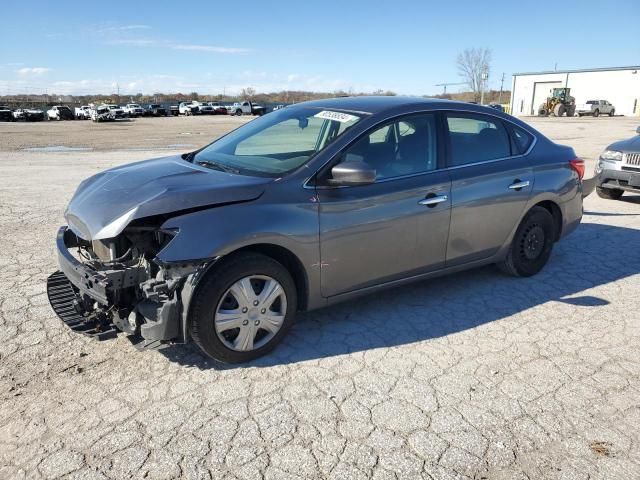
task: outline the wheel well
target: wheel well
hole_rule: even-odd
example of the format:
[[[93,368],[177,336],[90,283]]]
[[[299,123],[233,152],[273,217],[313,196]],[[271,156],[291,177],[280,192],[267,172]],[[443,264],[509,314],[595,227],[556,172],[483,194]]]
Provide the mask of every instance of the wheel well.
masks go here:
[[[554,201],[546,200],[548,201],[543,201],[535,205],[544,208],[550,212],[554,220],[554,222],[556,229],[556,236],[555,241],[559,240],[561,235],[563,222],[562,213],[558,205]]]
[[[291,274],[296,285],[297,291],[297,302],[299,311],[303,311],[307,309],[308,293],[308,282],[305,270],[301,262],[295,254],[283,247],[272,244],[255,244],[235,250],[223,258],[245,252],[253,252],[262,254],[275,260],[282,264]]]

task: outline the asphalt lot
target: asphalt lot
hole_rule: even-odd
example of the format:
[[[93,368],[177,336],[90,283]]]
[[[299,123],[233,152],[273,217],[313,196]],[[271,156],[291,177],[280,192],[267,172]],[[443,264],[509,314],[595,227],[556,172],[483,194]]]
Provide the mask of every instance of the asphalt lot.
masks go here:
[[[124,337],[101,343],[71,333],[55,316],[47,304],[44,279],[57,268],[53,241],[66,204],[80,180],[108,166],[196,148],[247,118],[157,118],[104,126],[88,122],[0,123],[0,428],[0,479],[44,478],[255,479],[334,478],[640,479],[640,254],[640,196],[625,195],[622,201],[605,201],[593,195],[585,199],[585,218],[577,231],[556,246],[548,267],[532,279],[512,279],[489,267],[409,286],[301,316],[288,339],[270,356],[248,365],[227,367],[205,359],[191,346],[175,346],[159,351],[137,352]],[[588,163],[588,177],[599,152],[611,141],[633,135],[640,119],[614,118],[533,119],[530,123],[553,139],[572,146]]]

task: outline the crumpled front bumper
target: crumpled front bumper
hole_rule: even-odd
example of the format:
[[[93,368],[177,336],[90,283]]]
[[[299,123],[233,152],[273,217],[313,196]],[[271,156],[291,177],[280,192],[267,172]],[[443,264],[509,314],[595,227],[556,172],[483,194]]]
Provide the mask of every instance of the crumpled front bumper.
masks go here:
[[[102,340],[115,337],[119,331],[129,334],[133,342],[147,345],[179,339],[182,324],[181,309],[183,300],[178,287],[172,291],[165,282],[149,278],[144,267],[139,265],[102,271],[95,270],[79,261],[68,250],[78,246],[78,240],[74,233],[66,227],[60,227],[56,240],[58,260],[60,270],[52,274],[47,280],[47,294],[52,308],[62,321],[73,330]],[[123,304],[119,296],[126,288],[130,291],[134,287],[139,294],[134,303]],[[181,286],[179,279],[174,281],[173,286]],[[132,314],[135,321],[132,325],[129,319]]]

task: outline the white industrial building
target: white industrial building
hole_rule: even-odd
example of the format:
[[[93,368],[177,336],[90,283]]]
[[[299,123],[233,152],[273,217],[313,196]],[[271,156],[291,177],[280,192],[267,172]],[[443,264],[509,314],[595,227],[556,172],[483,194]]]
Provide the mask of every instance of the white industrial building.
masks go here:
[[[571,88],[571,96],[575,97],[576,104],[582,104],[589,100],[607,100],[614,105],[616,115],[623,115],[627,116],[640,115],[640,66],[631,66],[627,67],[601,68],[588,69],[519,73],[513,74],[511,104],[511,113],[516,116],[536,115],[539,107],[550,94],[551,89],[561,87]]]

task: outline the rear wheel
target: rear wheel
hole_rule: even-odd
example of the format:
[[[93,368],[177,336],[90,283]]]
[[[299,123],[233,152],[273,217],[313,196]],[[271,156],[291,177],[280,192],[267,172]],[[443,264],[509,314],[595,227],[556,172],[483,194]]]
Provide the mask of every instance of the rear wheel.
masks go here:
[[[566,109],[564,105],[563,104],[559,104],[554,107],[554,115],[558,117],[560,117],[564,115],[566,111]]]
[[[593,116],[595,117],[598,117],[600,113],[598,109],[597,109],[593,112]]]
[[[596,187],[596,192],[598,196],[605,199],[616,200],[620,199],[625,191],[618,189],[612,189],[606,188]]]
[[[535,206],[525,216],[517,229],[505,260],[498,264],[501,270],[513,276],[526,277],[534,275],[542,269],[550,257],[556,233],[554,219],[550,212],[544,208]]]
[[[297,306],[296,286],[291,276],[284,266],[267,256],[251,253],[238,255],[228,260],[215,269],[215,273],[204,279],[204,283],[198,290],[193,300],[190,317],[191,335],[195,342],[205,354],[217,360],[227,363],[240,363],[255,359],[271,351],[285,336],[293,323]]]

